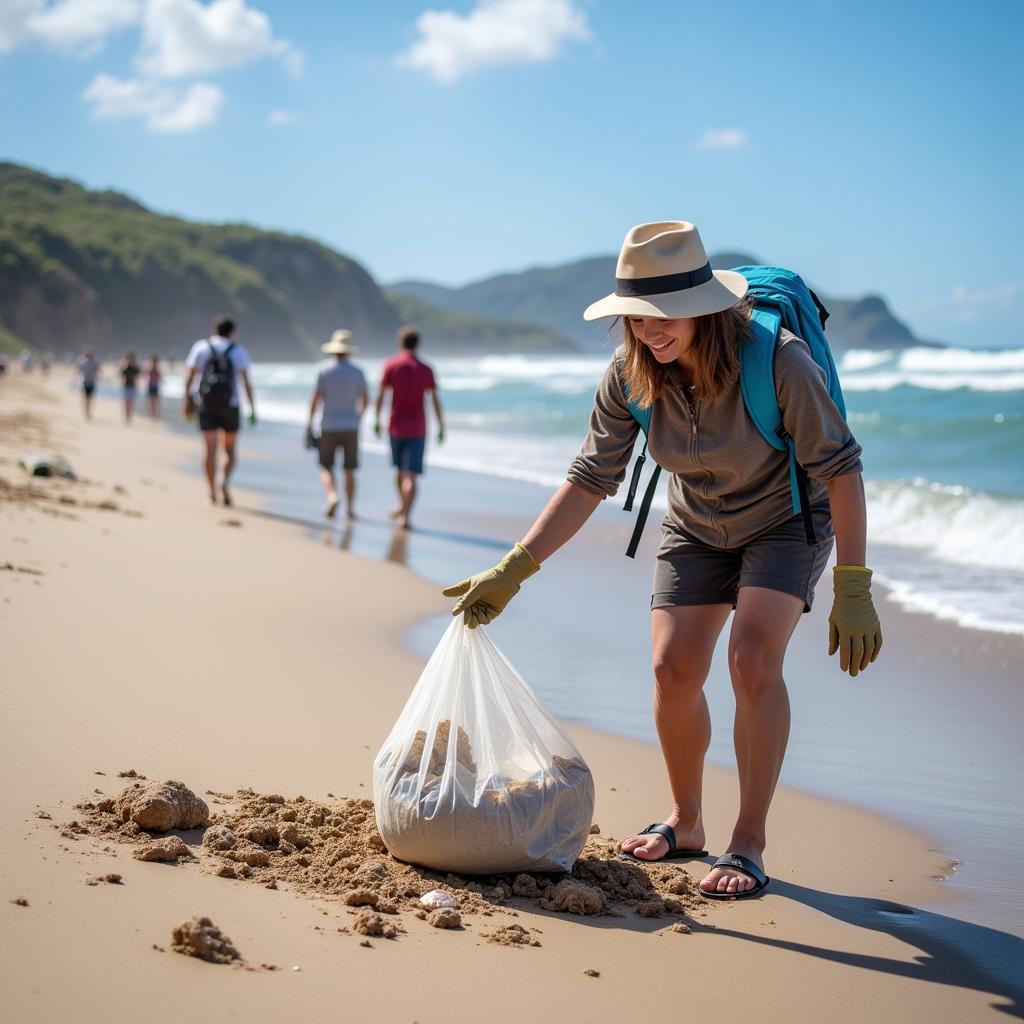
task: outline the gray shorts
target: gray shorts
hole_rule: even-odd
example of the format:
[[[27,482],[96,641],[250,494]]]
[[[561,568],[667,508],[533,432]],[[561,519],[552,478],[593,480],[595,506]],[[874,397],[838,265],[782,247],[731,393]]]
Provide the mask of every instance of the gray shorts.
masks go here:
[[[329,470],[333,470],[338,449],[343,449],[344,455],[343,469],[348,470],[354,470],[358,468],[358,431],[354,429],[341,431],[327,431],[322,434],[319,440],[319,461],[321,466]]]
[[[804,601],[804,612],[810,611],[815,587],[827,563],[834,540],[830,514],[827,508],[813,510],[816,537],[823,538],[814,545],[807,544],[802,518],[796,515],[739,548],[717,548],[705,544],[674,525],[663,523],[662,540],[655,567],[651,608],[728,603],[735,608],[739,588],[746,586],[765,588],[792,595]]]

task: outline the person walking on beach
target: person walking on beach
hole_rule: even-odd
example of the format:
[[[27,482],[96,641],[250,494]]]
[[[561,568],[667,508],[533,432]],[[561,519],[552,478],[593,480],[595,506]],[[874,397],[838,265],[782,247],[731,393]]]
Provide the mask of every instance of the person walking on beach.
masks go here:
[[[376,406],[375,434],[381,436],[381,417],[386,390],[391,390],[389,433],[393,465],[395,469],[399,504],[390,514],[403,529],[411,529],[411,513],[417,492],[417,476],[422,475],[426,440],[425,394],[430,394],[437,423],[437,443],[443,443],[445,435],[442,410],[435,377],[431,367],[419,359],[416,353],[421,338],[415,326],[407,325],[398,330],[397,339],[401,352],[385,361]]]
[[[94,354],[92,348],[87,346],[77,361],[77,371],[80,377],[83,397],[84,414],[87,421],[92,419],[92,404],[98,379],[101,372],[101,364]]]
[[[217,504],[218,492],[225,507],[232,504],[229,486],[231,476],[237,464],[237,434],[240,424],[240,383],[244,387],[249,405],[249,425],[256,426],[254,392],[249,373],[251,359],[245,347],[233,341],[236,325],[230,318],[220,318],[214,322],[214,336],[194,342],[185,362],[187,371],[183,414],[188,420],[198,411],[199,428],[202,433],[204,448],[203,466],[208,484],[211,503]],[[218,489],[217,464],[221,438],[223,442],[225,458],[222,478]]]
[[[152,354],[149,367],[146,372],[147,382],[147,397],[149,416],[154,419],[160,417],[160,392],[162,381],[162,373],[160,369],[158,355]]]
[[[587,308],[583,319],[621,318],[623,340],[598,386],[587,436],[561,487],[523,538],[494,568],[443,590],[471,627],[491,621],[545,561],[580,529],[604,498],[614,495],[624,476],[640,427],[633,410],[649,412],[648,447],[655,462],[670,473],[667,513],[655,566],[652,605],[654,714],[675,805],[662,821],[624,839],[620,855],[646,861],[705,856],[701,795],[703,761],[710,742],[710,719],[703,689],[719,634],[734,610],[727,660],[736,699],[734,737],[740,784],[740,811],[725,851],[699,885],[709,899],[753,897],[768,884],[764,861],[767,817],[788,741],[791,710],[782,671],[787,645],[802,614],[810,610],[815,587],[835,541],[834,602],[829,620],[829,654],[840,651],[840,668],[854,676],[876,658],[882,641],[865,562],[866,519],[860,448],[826,386],[823,373],[804,340],[783,329],[756,342],[772,346],[765,376],[774,388],[783,428],[805,473],[810,525],[795,515],[788,454],[769,445],[748,414],[739,383],[741,348],[754,338],[747,278],[734,271],[712,271],[696,228],[691,223],[672,221],[638,225],[627,234],[618,262],[615,291]]]
[[[120,369],[124,407],[124,416],[126,425],[131,422],[137,398],[137,381],[142,372],[142,368],[137,364],[134,352],[128,352]]]
[[[352,364],[349,357],[359,351],[350,343],[351,332],[339,329],[333,332],[330,340],[320,347],[322,352],[334,357],[319,367],[316,385],[311,400],[308,429],[312,436],[317,412],[321,407],[319,439],[317,444],[321,479],[327,497],[326,518],[333,519],[340,504],[335,484],[334,467],[338,450],[342,449],[347,520],[355,520],[354,504],[356,488],[355,472],[358,468],[358,427],[369,402],[365,377],[362,370]]]

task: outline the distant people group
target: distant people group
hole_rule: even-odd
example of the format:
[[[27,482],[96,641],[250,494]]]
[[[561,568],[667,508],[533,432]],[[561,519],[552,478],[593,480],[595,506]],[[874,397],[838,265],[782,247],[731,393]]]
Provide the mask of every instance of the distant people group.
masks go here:
[[[197,419],[203,442],[202,464],[211,503],[231,506],[231,479],[238,462],[237,435],[241,425],[241,398],[243,390],[249,405],[249,426],[256,424],[254,387],[250,376],[251,354],[235,339],[236,323],[224,316],[214,322],[212,335],[194,343],[185,361],[182,414],[186,420]],[[364,372],[350,360],[358,351],[348,330],[338,329],[320,349],[329,358],[319,366],[309,406],[306,444],[316,451],[319,473],[326,498],[326,518],[335,519],[342,503],[335,474],[340,455],[346,518],[355,521],[356,473],[359,467],[359,426],[372,401]],[[423,473],[427,434],[426,398],[430,398],[437,426],[437,443],[445,441],[444,418],[434,371],[418,355],[420,336],[416,328],[407,324],[396,334],[399,352],[384,362],[375,404],[374,432],[382,437],[385,404],[389,402],[387,428],[398,502],[389,514],[404,531],[410,528],[418,477]],[[151,418],[160,418],[163,376],[158,355],[152,355],[145,369],[130,350],[118,367],[124,423],[131,424],[136,411],[141,383],[145,386],[148,412]],[[102,362],[88,345],[74,363],[81,389],[85,419],[92,420],[94,396],[102,373]]]
[[[399,505],[390,514],[402,529],[411,529],[411,514],[416,495],[416,477],[423,473],[426,433],[425,396],[430,395],[437,422],[437,441],[444,441],[443,411],[433,370],[416,355],[420,339],[417,328],[406,326],[399,330],[397,338],[401,352],[385,361],[375,407],[375,435],[382,435],[381,419],[386,395],[390,392],[390,412],[388,430]],[[350,331],[338,330],[321,350],[334,358],[320,368],[311,401],[307,432],[318,452],[321,479],[327,496],[326,517],[334,518],[340,503],[335,483],[334,470],[339,449],[343,452],[347,519],[355,520],[355,472],[358,467],[358,430],[361,418],[369,405],[369,396],[364,373],[349,360],[358,350],[350,342]],[[319,434],[315,429],[319,411]]]

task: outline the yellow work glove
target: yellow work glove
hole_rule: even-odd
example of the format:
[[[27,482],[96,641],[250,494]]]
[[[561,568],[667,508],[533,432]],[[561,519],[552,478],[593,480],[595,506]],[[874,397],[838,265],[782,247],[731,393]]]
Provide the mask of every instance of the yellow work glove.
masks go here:
[[[491,622],[518,592],[523,581],[540,570],[540,566],[522,544],[516,544],[495,567],[466,579],[441,591],[445,596],[461,598],[453,608],[452,615],[463,614],[465,624],[471,628]]]
[[[841,670],[855,677],[876,659],[882,645],[882,637],[879,620],[870,595],[871,570],[860,566],[834,566],[834,602],[829,618],[829,656],[839,651]]]

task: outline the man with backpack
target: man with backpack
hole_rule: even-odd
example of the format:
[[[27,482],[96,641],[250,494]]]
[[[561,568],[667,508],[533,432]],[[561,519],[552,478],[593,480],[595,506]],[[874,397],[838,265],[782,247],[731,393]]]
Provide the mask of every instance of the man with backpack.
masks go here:
[[[197,412],[204,443],[204,468],[209,487],[211,504],[218,502],[217,461],[220,438],[223,437],[225,460],[220,495],[225,507],[232,504],[228,484],[236,463],[236,443],[240,420],[240,382],[244,386],[250,410],[249,419],[250,426],[255,426],[256,420],[253,389],[249,373],[251,359],[245,347],[233,341],[235,322],[229,318],[219,318],[214,322],[214,336],[195,342],[185,362],[187,370],[184,392],[184,417],[189,420]]]

